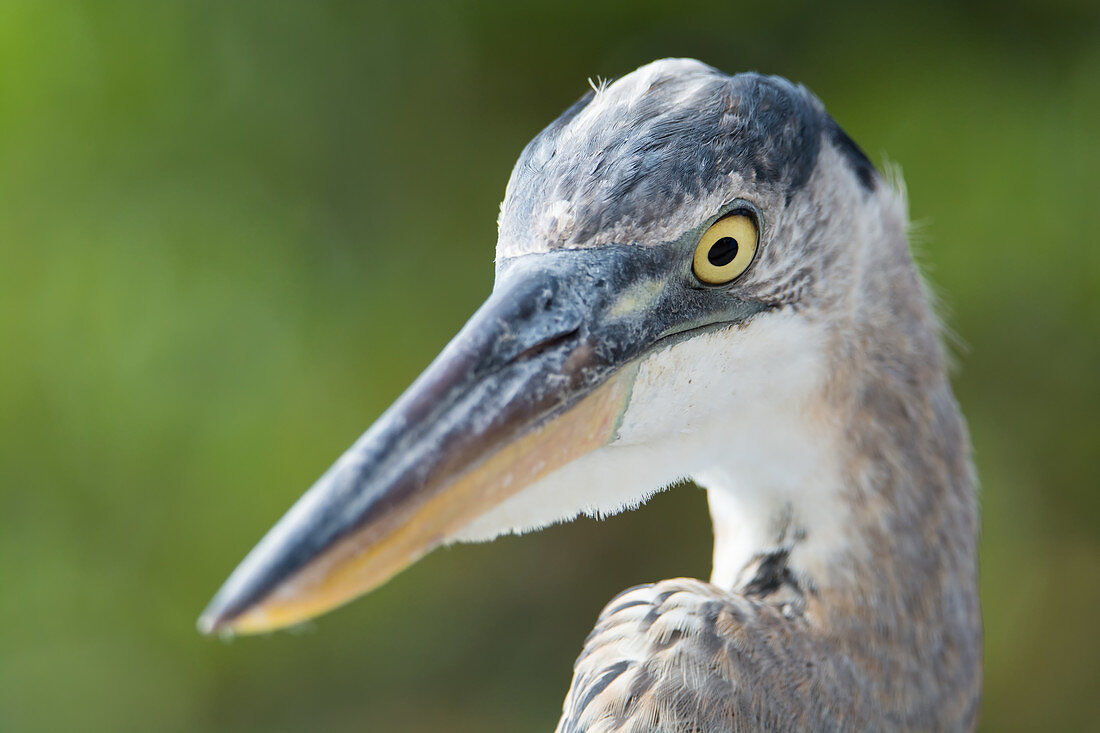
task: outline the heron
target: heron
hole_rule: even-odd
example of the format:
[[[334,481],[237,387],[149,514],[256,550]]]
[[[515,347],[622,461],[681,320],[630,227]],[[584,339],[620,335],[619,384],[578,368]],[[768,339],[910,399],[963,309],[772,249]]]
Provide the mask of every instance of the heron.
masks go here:
[[[982,681],[982,626],[977,584],[978,510],[967,428],[950,385],[940,320],[907,244],[907,202],[899,176],[882,174],[807,89],[779,77],[750,73],[728,75],[696,60],[664,58],[608,83],[598,83],[525,146],[511,174],[499,214],[494,286],[487,300],[405,393],[333,464],[239,564],[199,619],[203,632],[256,633],[300,623],[374,588],[439,545],[527,532],[583,515],[602,517],[636,507],[656,492],[689,479],[706,490],[714,538],[710,581],[682,577],[629,588],[605,606],[578,656],[558,732],[772,730],[966,730],[976,725]]]

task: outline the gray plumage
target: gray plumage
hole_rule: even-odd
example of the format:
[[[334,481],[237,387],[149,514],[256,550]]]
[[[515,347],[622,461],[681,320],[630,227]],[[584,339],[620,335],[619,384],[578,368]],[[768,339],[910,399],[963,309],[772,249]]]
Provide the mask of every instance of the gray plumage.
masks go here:
[[[619,512],[688,476],[707,489],[715,537],[712,581],[670,580],[632,589],[609,603],[583,648],[558,728],[561,733],[781,730],[967,730],[975,724],[981,689],[981,619],[977,589],[977,514],[966,430],[947,378],[937,321],[906,244],[906,203],[898,185],[883,178],[810,93],[783,80],[749,73],[730,77],[696,61],[664,59],[586,95],[525,148],[512,174],[500,213],[496,282],[487,301],[420,377],[298,501],[231,574],[198,621],[204,631],[262,632],[313,617],[375,587],[440,544],[528,531],[577,516]]]
[[[626,222],[641,235],[652,238],[655,226],[686,200],[694,199],[732,170],[750,175],[757,185],[795,190],[805,184],[815,162],[826,117],[818,101],[786,80],[749,73],[731,77],[701,67],[648,76],[643,90],[627,104],[613,104],[590,91],[530,143],[520,156],[509,186],[509,196],[500,223],[502,239],[529,229],[530,222],[555,201],[583,202],[584,214],[566,236],[549,240],[559,246],[591,244],[596,234],[607,234]],[[612,98],[618,89],[600,92]]]
[[[560,247],[579,248],[629,242],[642,246],[673,240],[688,222],[705,221],[738,189],[751,191],[767,222],[769,243],[738,288],[738,295],[819,321],[828,335],[829,387],[820,405],[847,435],[844,462],[849,539],[827,578],[804,574],[788,558],[815,529],[813,519],[795,508],[776,520],[774,547],[763,549],[730,589],[694,580],[672,580],[629,590],[606,606],[580,657],[558,730],[562,733],[620,731],[849,730],[970,729],[976,722],[981,686],[981,629],[976,562],[977,516],[966,431],[947,379],[939,327],[907,250],[903,195],[882,178],[810,93],[781,79],[750,74],[727,76],[698,62],[662,60],[583,98],[529,144],[515,168],[501,212],[499,253],[502,258]]]

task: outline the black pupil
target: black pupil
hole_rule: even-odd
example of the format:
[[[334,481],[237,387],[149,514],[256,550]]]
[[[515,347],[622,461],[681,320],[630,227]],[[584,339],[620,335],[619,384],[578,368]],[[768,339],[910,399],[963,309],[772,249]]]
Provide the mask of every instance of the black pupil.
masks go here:
[[[723,237],[715,242],[708,251],[707,258],[710,263],[718,268],[727,265],[734,260],[738,252],[738,243],[733,237]]]

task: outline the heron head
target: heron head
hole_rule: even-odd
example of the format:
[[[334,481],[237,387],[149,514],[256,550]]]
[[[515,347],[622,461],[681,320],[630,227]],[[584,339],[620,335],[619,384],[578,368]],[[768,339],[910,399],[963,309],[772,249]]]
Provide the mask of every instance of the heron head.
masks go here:
[[[825,346],[842,323],[851,288],[834,286],[856,276],[862,262],[856,246],[880,218],[866,213],[881,203],[874,168],[806,90],[781,79],[753,74],[727,76],[697,61],[664,59],[582,97],[526,147],[514,168],[501,209],[495,286],[490,297],[423,374],[282,518],[233,573],[199,620],[202,629],[248,632],[277,628],[314,616],[375,587],[439,544],[529,530],[582,514],[609,514],[637,504],[653,492],[706,469],[715,456],[750,436],[756,414],[821,389],[828,376]]]

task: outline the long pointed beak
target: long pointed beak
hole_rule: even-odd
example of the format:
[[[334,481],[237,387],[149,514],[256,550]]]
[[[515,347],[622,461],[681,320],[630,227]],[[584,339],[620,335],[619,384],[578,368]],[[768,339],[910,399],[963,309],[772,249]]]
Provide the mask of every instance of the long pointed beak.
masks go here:
[[[764,308],[697,285],[689,271],[693,234],[683,240],[654,247],[619,245],[525,256],[506,261],[499,270],[493,294],[423,374],[274,526],[231,575],[198,620],[201,631],[259,632],[287,626],[318,615],[376,587],[520,490],[583,454],[611,442],[629,400],[639,355],[666,339],[684,337],[697,328],[741,321]]]
[[[225,583],[199,619],[201,631],[260,632],[290,625],[324,612],[374,588],[462,529],[474,518],[575,457],[610,442],[629,396],[633,370],[616,370],[627,356],[591,328],[592,313],[605,309],[607,274],[603,268],[584,266],[585,257],[544,256],[509,269],[488,300],[432,364],[381,418],[333,465],[256,546]]]

